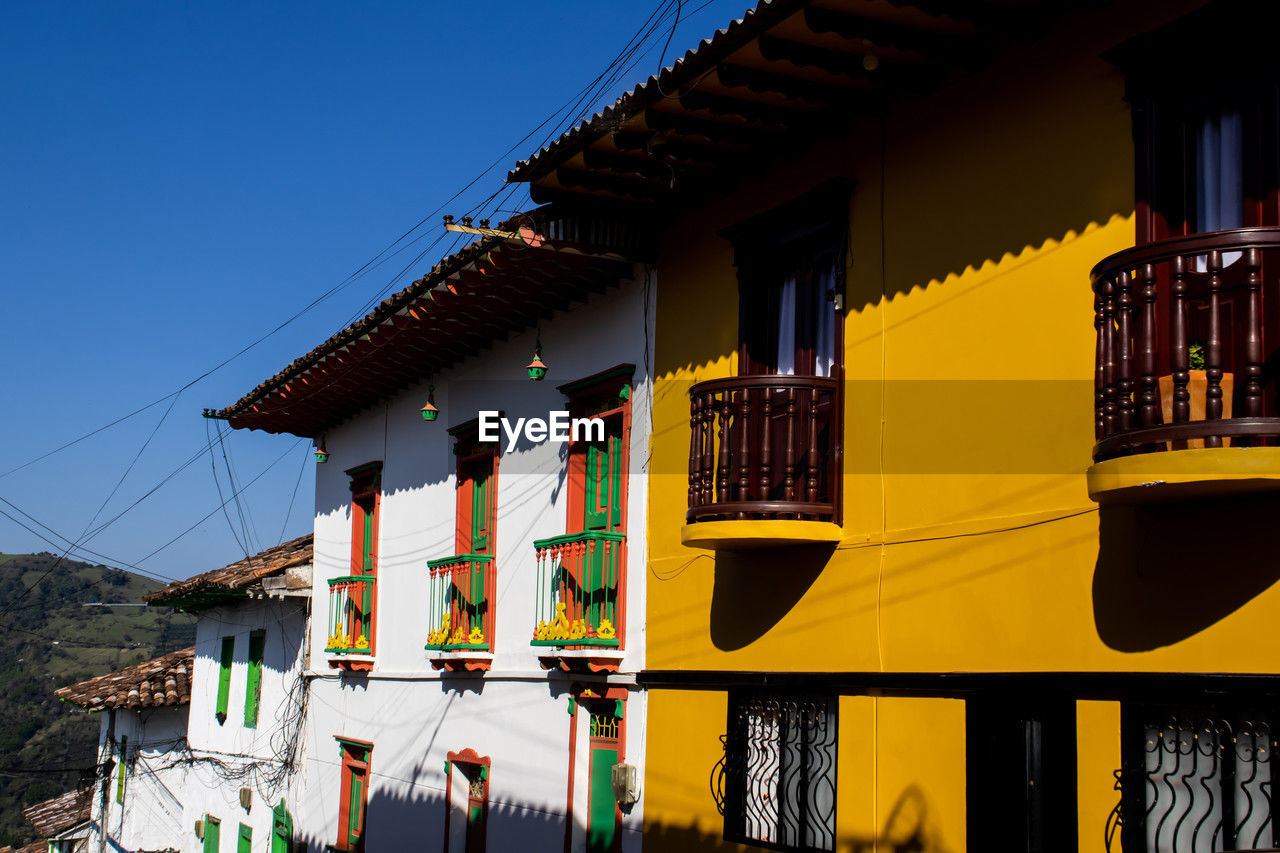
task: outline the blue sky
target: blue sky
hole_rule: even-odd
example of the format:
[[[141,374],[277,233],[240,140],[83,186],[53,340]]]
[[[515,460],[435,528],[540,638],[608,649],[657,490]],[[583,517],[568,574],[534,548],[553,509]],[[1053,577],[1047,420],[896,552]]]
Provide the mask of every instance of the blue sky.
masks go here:
[[[243,494],[244,524],[234,509],[195,524],[219,505],[202,408],[224,406],[367,310],[375,299],[423,274],[449,247],[436,216],[408,239],[422,238],[362,277],[347,278],[495,162],[500,164],[442,212],[460,214],[500,190],[507,168],[578,117],[566,114],[508,155],[504,153],[603,71],[657,9],[667,17],[636,55],[637,64],[590,103],[597,109],[654,71],[674,18],[675,0],[640,2],[93,3],[14,0],[0,8],[0,282],[5,321],[0,343],[0,508],[59,542],[115,517],[203,449],[205,454],[83,545],[111,559],[175,579],[216,567],[309,530],[313,473],[309,444],[290,437],[234,431],[214,455],[225,492],[227,462],[240,485],[280,460]],[[689,1],[666,62],[742,13],[745,0]],[[25,463],[180,388],[264,335],[345,280],[345,286],[256,347],[177,396],[37,463]],[[61,551],[0,514],[0,552]],[[519,186],[503,207],[527,206],[527,191]],[[194,524],[190,534],[148,556]]]

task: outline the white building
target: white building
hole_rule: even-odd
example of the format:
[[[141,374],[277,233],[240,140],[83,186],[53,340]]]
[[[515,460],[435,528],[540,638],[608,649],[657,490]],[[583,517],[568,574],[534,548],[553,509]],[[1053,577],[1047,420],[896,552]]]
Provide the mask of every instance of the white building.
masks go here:
[[[311,537],[306,535],[220,569],[169,585],[146,597],[149,603],[188,611],[196,615],[196,646],[56,691],[65,700],[102,713],[99,761],[104,770],[93,797],[88,843],[90,853],[113,851],[268,851],[288,853],[292,839],[291,792],[305,710],[306,682],[303,673],[311,583]]]
[[[651,301],[642,237],[625,223],[561,218],[546,208],[502,227],[521,228],[520,236],[489,235],[442,262],[426,276],[229,407],[209,414],[243,427],[314,437],[317,444],[314,601],[307,665],[311,681],[294,820],[295,836],[311,850],[638,850],[641,809],[627,775],[642,774],[645,701],[634,680],[644,662],[645,516],[651,394]],[[589,432],[561,442],[531,419],[559,426],[567,408],[570,416],[599,419]],[[481,413],[500,413],[508,426],[495,437],[481,433]],[[192,701],[193,720],[208,714],[201,686]]]

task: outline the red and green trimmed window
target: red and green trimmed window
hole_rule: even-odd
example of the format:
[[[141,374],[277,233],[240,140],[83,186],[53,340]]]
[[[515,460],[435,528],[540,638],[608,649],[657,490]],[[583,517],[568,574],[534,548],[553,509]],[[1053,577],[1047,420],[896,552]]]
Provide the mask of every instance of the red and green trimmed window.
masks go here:
[[[229,705],[231,681],[231,674],[234,658],[235,636],[228,636],[221,639],[221,645],[219,663],[219,676],[215,710],[216,719],[221,726],[227,718]]]
[[[341,778],[338,823],[338,838],[333,847],[343,851],[360,851],[364,850],[365,824],[368,794],[370,757],[373,747],[371,743],[338,737],[341,755]]]
[[[329,580],[330,592],[328,630],[326,653],[338,655],[350,654],[373,655],[375,645],[375,627],[378,521],[382,462],[374,462],[346,471],[351,479],[352,502],[351,507],[352,531],[351,567],[350,574]]]
[[[493,646],[494,610],[493,606],[497,468],[497,448],[479,441],[475,421],[453,428],[457,466],[455,556],[429,561],[429,600],[427,649],[442,651],[473,650],[490,651]]]
[[[444,850],[448,853],[484,853],[489,791],[490,758],[479,754],[469,748],[461,751],[448,753],[444,767],[446,778],[446,805]]]
[[[250,632],[249,640],[244,726],[251,728],[256,727],[259,715],[266,633],[264,629]]]
[[[625,509],[627,490],[627,444],[630,428],[630,398],[632,365],[621,366],[560,388],[569,398],[571,418],[599,418],[604,430],[587,428],[570,437],[567,534],[534,541],[537,569],[533,646],[621,647],[623,634],[626,542]]]

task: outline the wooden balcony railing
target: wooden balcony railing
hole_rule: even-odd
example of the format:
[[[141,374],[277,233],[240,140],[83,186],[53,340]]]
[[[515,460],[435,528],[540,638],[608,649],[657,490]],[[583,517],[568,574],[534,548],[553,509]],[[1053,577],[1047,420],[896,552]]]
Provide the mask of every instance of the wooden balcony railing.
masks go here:
[[[329,580],[329,609],[328,632],[325,651],[330,654],[350,654],[365,655],[372,654],[375,576],[366,575],[338,577]]]
[[[428,562],[429,576],[429,623],[431,627],[425,648],[431,650],[449,651],[464,650],[489,650],[492,632],[491,613],[491,592],[493,588],[493,556],[485,554],[464,554]]]
[[[709,380],[691,387],[691,434],[687,522],[740,519],[776,519],[835,520],[838,476],[838,383],[834,378],[795,376],[756,376]]]
[[[592,646],[617,647],[621,645],[625,559],[625,534],[619,532],[588,531],[534,541],[537,566],[537,598],[535,604],[535,630],[531,644],[536,646],[583,647]]]
[[[1126,250],[1101,261],[1092,272],[1097,338],[1095,382],[1096,443],[1093,454],[1095,461],[1136,454],[1202,447],[1277,445],[1280,435],[1275,374],[1280,362],[1280,227],[1254,227],[1173,238]]]

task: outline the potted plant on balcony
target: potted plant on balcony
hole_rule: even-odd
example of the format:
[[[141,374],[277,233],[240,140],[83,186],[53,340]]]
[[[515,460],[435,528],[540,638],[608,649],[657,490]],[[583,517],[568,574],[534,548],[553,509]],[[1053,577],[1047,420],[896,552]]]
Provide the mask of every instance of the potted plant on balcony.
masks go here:
[[[1206,404],[1207,374],[1205,367],[1205,348],[1203,342],[1197,340],[1191,342],[1188,348],[1189,378],[1187,388],[1189,395],[1189,421],[1205,421]],[[1159,385],[1164,424],[1173,424],[1173,375],[1159,376]],[[1232,418],[1232,402],[1234,386],[1234,373],[1224,371],[1220,384],[1222,392],[1222,418]],[[1171,442],[1171,449],[1186,449],[1201,448],[1205,445],[1201,438]],[[1229,439],[1224,439],[1224,446],[1229,445]]]

